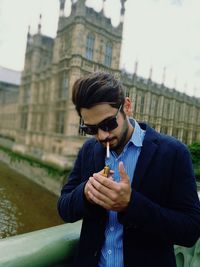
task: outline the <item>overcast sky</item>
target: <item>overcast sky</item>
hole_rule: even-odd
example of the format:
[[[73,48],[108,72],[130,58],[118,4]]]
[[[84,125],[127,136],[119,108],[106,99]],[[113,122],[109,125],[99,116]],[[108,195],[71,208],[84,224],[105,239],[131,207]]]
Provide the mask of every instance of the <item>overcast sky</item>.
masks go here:
[[[199,13],[200,7],[200,0],[127,0],[125,17],[121,59],[121,67],[132,73],[134,72],[135,62],[138,61],[138,67],[137,71],[138,75],[148,78],[150,69],[152,67],[152,80],[161,83],[163,78],[163,71],[166,67],[165,76],[165,84],[170,87],[186,93],[200,97],[200,17]],[[19,70],[23,70],[26,41],[26,37],[29,24],[31,27],[31,33],[36,33],[40,12],[42,15],[42,33],[52,37],[56,36],[59,8],[59,0],[0,0],[0,66]],[[120,0],[107,0],[105,10],[106,16],[111,18],[114,26],[119,23],[120,5]],[[102,0],[87,0],[86,4],[98,11],[102,8]],[[71,0],[66,0],[65,14],[69,14]]]

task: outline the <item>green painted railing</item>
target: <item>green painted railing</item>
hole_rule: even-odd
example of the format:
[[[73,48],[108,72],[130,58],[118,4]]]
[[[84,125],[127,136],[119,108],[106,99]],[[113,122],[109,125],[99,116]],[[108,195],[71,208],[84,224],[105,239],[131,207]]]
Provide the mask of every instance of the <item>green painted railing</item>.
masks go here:
[[[80,229],[80,222],[72,224],[65,224],[49,228],[11,237],[5,238],[0,241],[0,267],[59,267],[63,266],[67,267],[71,266],[71,262],[73,257],[73,252],[77,243],[79,237]]]
[[[81,222],[78,222],[73,224],[66,224],[24,234],[12,237],[5,238],[0,241],[0,267],[68,267],[72,266],[72,260],[74,255],[74,251],[78,241],[79,237]],[[177,267],[200,267],[200,238],[195,245],[191,248],[187,248],[178,246],[175,246],[175,251],[177,263]]]
[[[175,246],[175,253],[176,257],[177,267],[200,267],[200,238],[193,247],[189,248],[179,246]]]

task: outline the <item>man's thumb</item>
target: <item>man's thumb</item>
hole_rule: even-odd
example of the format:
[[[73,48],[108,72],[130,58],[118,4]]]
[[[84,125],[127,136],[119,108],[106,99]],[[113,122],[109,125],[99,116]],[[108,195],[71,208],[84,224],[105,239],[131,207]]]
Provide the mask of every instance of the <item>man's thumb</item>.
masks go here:
[[[120,161],[118,166],[119,174],[120,172],[120,177],[121,179],[120,180],[124,182],[129,182],[129,178],[125,170],[124,165],[122,161]]]

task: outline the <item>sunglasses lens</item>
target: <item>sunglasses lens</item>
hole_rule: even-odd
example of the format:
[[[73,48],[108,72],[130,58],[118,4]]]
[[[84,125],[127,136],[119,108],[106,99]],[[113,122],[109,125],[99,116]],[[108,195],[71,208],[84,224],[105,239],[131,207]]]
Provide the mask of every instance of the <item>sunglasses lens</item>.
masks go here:
[[[99,125],[99,128],[103,130],[104,131],[110,131],[116,128],[117,128],[118,124],[116,118],[117,117],[112,117],[114,118],[111,118]]]
[[[93,135],[97,134],[98,130],[98,128],[93,126],[93,127],[88,126],[84,125],[80,127],[85,133],[89,135]]]
[[[95,135],[99,132],[98,131],[99,128],[104,131],[108,132],[118,127],[118,125],[116,117],[113,117],[105,120],[101,123],[97,125],[88,126],[86,125],[81,125],[80,128],[82,130],[87,134],[90,135]]]

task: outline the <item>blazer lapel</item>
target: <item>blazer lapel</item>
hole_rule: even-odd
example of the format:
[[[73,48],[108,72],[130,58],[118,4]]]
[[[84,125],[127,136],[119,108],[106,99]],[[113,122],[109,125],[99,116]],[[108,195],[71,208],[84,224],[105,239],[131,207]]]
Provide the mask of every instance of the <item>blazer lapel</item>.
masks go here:
[[[94,152],[94,162],[95,172],[98,172],[104,168],[105,164],[105,148],[97,141],[95,145]]]
[[[147,169],[155,153],[158,146],[158,142],[157,138],[155,138],[157,135],[155,131],[152,128],[148,127],[147,128],[140,155],[137,162],[135,171],[134,175],[133,184],[134,189],[138,190]]]

